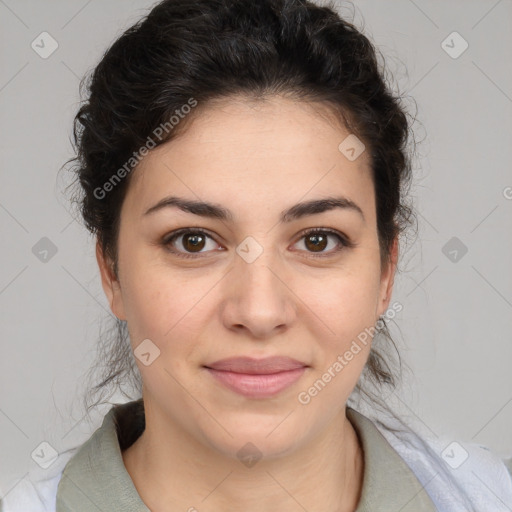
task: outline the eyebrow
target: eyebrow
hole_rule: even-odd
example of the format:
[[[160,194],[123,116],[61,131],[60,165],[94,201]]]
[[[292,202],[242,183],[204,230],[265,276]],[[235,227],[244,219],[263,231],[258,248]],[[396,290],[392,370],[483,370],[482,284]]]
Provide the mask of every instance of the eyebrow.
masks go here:
[[[337,208],[357,212],[365,222],[364,213],[360,207],[350,199],[343,197],[328,197],[299,203],[281,212],[280,219],[280,223],[286,223],[307,216],[335,209]],[[149,215],[165,208],[176,207],[183,211],[204,217],[218,219],[225,221],[233,221],[233,215],[231,211],[217,204],[181,198],[176,196],[169,196],[162,199],[157,203],[146,211],[143,216]]]

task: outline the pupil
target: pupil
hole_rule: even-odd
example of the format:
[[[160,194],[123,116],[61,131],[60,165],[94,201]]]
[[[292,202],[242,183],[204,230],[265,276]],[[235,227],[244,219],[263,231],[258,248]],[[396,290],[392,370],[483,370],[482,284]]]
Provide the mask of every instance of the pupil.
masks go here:
[[[203,235],[194,234],[196,235],[191,235],[186,237],[185,247],[188,249],[191,248],[197,248],[202,249],[202,246],[199,245],[203,242],[204,245]],[[190,246],[189,248],[189,244],[191,244]]]
[[[319,234],[315,234],[308,237],[307,236],[307,240],[314,240],[312,247],[314,250],[314,252],[318,252],[326,248],[326,239],[328,238],[323,235]]]

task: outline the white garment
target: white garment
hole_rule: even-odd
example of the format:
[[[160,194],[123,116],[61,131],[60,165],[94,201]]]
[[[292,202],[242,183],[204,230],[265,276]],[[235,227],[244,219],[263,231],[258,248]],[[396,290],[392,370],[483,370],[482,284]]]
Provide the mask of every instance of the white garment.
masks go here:
[[[439,463],[445,467],[462,489],[477,512],[512,512],[512,458],[503,461],[486,447],[478,444],[452,440],[445,437],[437,439],[430,436],[425,432],[421,432],[421,437],[439,457]],[[421,442],[417,436],[409,431],[407,435],[407,442],[396,437],[394,433],[375,425],[378,429],[409,466],[423,485],[440,512],[467,512],[467,508],[455,498],[449,481],[440,473],[439,468],[420,446]]]
[[[56,508],[56,503],[57,489],[64,467],[79,447],[76,447],[72,452],[68,452],[61,454],[48,470],[44,473],[45,477],[41,478],[39,471],[35,470],[17,483],[13,482],[10,489],[0,489],[0,496],[5,496],[0,502],[0,512],[55,512]],[[50,476],[47,471],[51,471]]]

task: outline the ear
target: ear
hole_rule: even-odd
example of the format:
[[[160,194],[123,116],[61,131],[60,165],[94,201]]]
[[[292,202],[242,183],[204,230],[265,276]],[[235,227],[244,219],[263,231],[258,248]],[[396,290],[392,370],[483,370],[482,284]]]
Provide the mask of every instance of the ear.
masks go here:
[[[104,255],[98,240],[96,241],[96,257],[100,271],[103,290],[109,302],[111,310],[115,316],[121,320],[126,320],[124,309],[120,284],[118,278],[116,277],[112,267],[112,262]]]
[[[382,268],[379,298],[377,312],[378,316],[383,315],[388,308],[391,298],[398,259],[398,234],[393,241],[390,253],[390,259],[385,268]]]

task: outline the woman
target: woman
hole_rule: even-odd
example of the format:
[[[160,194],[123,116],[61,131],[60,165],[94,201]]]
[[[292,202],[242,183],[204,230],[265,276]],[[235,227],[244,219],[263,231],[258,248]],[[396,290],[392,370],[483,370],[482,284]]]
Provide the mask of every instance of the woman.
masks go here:
[[[455,443],[452,457],[469,459],[455,471],[445,463],[438,448],[398,422],[378,425],[349,405],[363,375],[379,384],[394,383],[394,375],[372,342],[376,332],[387,334],[385,320],[402,306],[391,301],[400,237],[412,217],[404,193],[412,172],[406,150],[409,127],[406,113],[385,84],[370,41],[330,8],[299,0],[164,0],[113,44],[94,71],[88,100],[75,117],[78,171],[84,222],[97,238],[96,252],[103,288],[115,317],[127,327],[141,386],[141,398],[112,408],[92,438],[65,457],[54,476],[34,485],[39,497],[24,495],[26,509],[41,510],[219,511],[235,508],[246,511],[358,511],[511,510],[512,482],[502,461],[479,447]],[[130,354],[121,336],[111,355],[109,382],[130,370]],[[495,485],[491,491],[470,481],[471,472]],[[15,496],[4,502],[4,510],[14,510]]]

